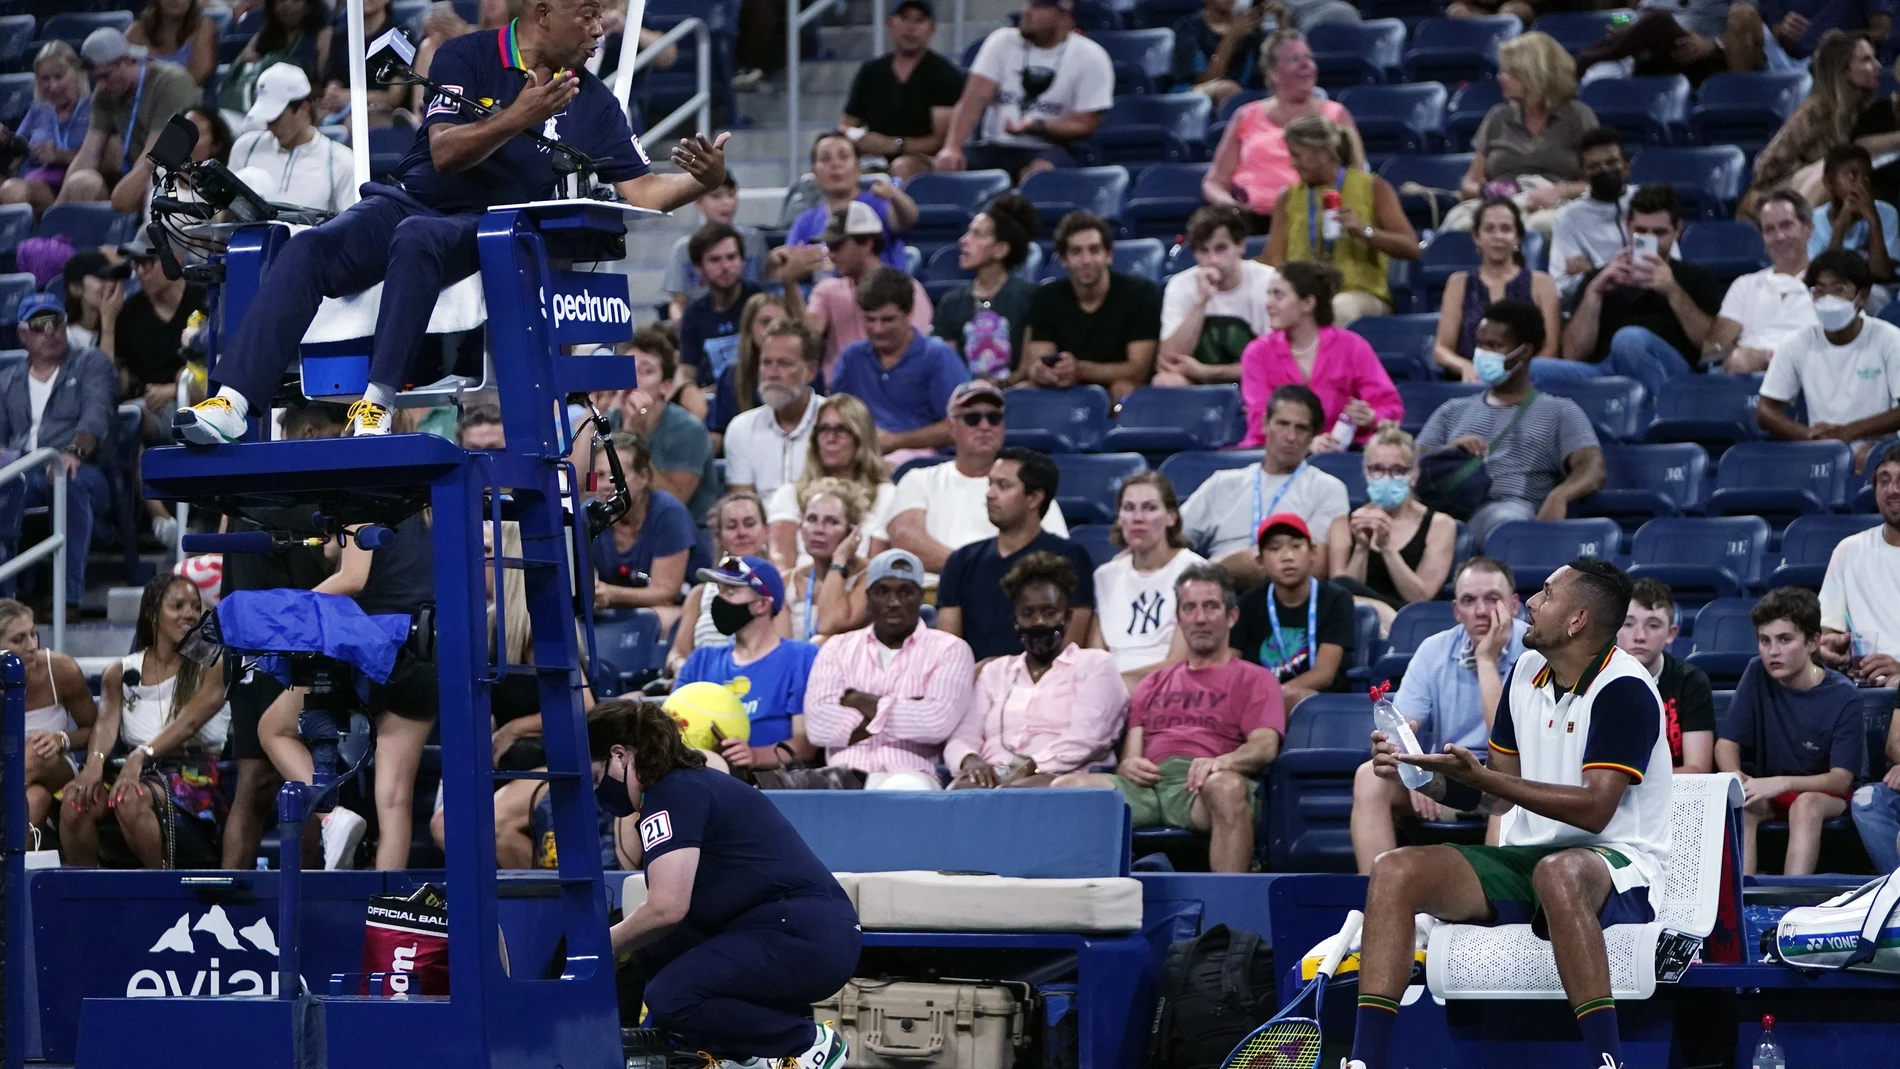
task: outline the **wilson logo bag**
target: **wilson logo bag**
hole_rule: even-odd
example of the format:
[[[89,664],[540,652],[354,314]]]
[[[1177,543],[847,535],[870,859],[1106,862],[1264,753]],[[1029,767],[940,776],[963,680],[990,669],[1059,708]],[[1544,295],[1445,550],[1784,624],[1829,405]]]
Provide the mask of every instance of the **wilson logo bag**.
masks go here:
[[[414,995],[449,995],[448,930],[445,893],[438,885],[426,884],[409,896],[381,895],[369,899],[361,972],[365,975],[358,993],[370,994],[370,974],[384,973],[383,992],[393,998]]]

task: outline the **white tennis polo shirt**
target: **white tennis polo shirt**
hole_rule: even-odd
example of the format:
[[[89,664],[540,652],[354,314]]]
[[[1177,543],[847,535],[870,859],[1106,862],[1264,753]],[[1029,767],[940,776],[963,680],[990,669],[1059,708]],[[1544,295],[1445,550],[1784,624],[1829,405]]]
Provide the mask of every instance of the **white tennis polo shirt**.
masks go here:
[[[1514,807],[1503,818],[1500,841],[1505,846],[1607,846],[1627,856],[1641,878],[1630,882],[1611,865],[1620,891],[1628,884],[1655,885],[1669,852],[1672,766],[1661,699],[1647,670],[1628,654],[1614,647],[1597,657],[1573,687],[1559,694],[1544,655],[1528,650],[1516,661],[1488,742],[1493,751],[1518,756],[1523,779],[1559,785],[1581,786],[1586,769],[1610,769],[1626,774],[1631,782],[1604,831],[1594,834],[1564,822]]]

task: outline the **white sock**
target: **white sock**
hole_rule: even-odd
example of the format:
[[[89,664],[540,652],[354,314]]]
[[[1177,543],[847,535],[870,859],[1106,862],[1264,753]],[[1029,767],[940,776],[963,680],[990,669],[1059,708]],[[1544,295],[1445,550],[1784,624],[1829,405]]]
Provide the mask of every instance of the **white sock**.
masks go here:
[[[220,386],[217,396],[224,399],[230,403],[240,418],[247,417],[249,405],[247,400],[242,394],[227,386]]]
[[[367,384],[364,395],[364,400],[388,408],[392,407],[396,391],[384,385],[372,382]]]

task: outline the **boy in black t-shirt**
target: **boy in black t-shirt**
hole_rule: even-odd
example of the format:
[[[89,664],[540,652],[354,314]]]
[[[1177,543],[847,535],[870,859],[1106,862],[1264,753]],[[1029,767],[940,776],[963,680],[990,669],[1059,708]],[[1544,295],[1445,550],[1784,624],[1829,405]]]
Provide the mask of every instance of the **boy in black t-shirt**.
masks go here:
[[[1667,735],[1675,771],[1704,774],[1713,771],[1715,718],[1710,681],[1704,672],[1667,652],[1667,648],[1679,635],[1672,590],[1655,579],[1643,579],[1635,582],[1624,622],[1616,645],[1642,663],[1655,681],[1664,703]]]
[[[1313,540],[1305,521],[1294,513],[1276,513],[1265,518],[1258,530],[1259,559],[1267,579],[1240,598],[1238,620],[1229,642],[1246,660],[1274,671],[1282,686],[1285,706],[1290,711],[1302,698],[1318,692],[1346,690],[1345,656],[1355,645],[1354,609],[1351,595],[1341,587],[1313,576]]]
[[[1159,288],[1145,278],[1113,271],[1113,230],[1107,222],[1085,211],[1066,213],[1056,228],[1055,249],[1068,275],[1040,285],[1031,302],[1025,360],[1019,361],[1014,382],[1061,390],[1083,382],[1104,386],[1116,400],[1151,380],[1160,333],[1161,298]]]

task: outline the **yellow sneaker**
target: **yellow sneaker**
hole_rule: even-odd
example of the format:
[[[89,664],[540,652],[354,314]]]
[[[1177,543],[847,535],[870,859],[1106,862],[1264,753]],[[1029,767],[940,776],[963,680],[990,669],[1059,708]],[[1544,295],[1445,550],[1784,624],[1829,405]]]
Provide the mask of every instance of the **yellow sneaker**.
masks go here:
[[[348,408],[348,424],[345,432],[346,436],[371,435],[385,435],[391,433],[390,418],[391,412],[387,407],[365,400],[359,400]]]
[[[212,396],[174,414],[172,429],[173,439],[181,444],[207,446],[227,444],[240,440],[246,429],[246,420],[229,400],[221,396]]]

